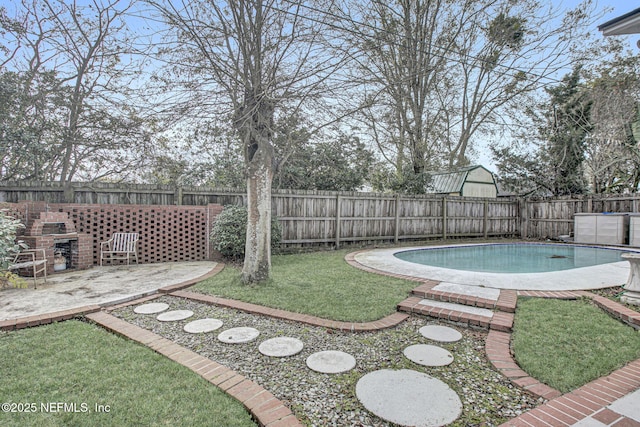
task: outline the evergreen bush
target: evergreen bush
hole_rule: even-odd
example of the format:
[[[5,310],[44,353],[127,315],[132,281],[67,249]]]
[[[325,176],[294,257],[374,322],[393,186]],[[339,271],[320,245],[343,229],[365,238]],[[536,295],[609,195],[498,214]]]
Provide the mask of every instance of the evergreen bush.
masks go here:
[[[247,208],[243,206],[227,205],[224,209],[218,216],[213,226],[211,237],[214,247],[218,251],[226,258],[235,260],[239,260],[244,258],[246,240]],[[276,217],[272,217],[271,226],[271,245],[272,249],[277,248],[281,242],[282,233],[280,225]]]

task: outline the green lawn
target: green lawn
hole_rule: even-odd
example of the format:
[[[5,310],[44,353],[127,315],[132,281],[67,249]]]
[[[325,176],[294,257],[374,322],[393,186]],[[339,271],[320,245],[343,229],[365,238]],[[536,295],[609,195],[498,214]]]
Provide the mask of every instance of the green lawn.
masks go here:
[[[343,257],[352,250],[341,250],[291,255],[278,255],[272,257],[272,274],[270,280],[264,284],[250,286],[241,284],[241,268],[227,265],[221,273],[196,285],[191,289],[197,292],[224,297],[286,310],[313,315],[332,320],[360,322],[378,320],[396,311],[396,305],[407,297],[410,291],[418,285],[416,282],[392,278],[359,270],[347,264]]]
[[[513,345],[516,360],[521,367],[533,377],[562,392],[570,391],[611,372],[627,363],[640,357],[640,333],[632,328],[611,317],[587,300],[570,301],[550,299],[520,298],[514,322]]]
[[[0,334],[0,372],[1,376],[0,403],[15,403],[10,409],[19,410],[23,413],[6,412],[6,404],[0,414],[0,426],[187,426],[207,425],[216,426],[255,426],[249,414],[242,405],[191,371],[146,348],[89,324],[78,321],[66,321],[59,323]]]

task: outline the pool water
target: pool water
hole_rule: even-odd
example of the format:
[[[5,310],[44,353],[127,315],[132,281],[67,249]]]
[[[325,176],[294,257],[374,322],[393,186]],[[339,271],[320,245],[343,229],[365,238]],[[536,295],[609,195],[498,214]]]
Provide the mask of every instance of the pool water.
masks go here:
[[[419,264],[457,270],[498,273],[537,273],[559,271],[624,261],[620,256],[628,251],[597,247],[545,244],[489,244],[483,245],[431,248],[398,252],[393,255],[402,260]]]

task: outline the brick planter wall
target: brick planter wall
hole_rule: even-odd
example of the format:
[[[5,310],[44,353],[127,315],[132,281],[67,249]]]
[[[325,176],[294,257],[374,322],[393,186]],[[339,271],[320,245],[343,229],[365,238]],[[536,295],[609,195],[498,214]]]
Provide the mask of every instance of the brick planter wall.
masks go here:
[[[99,265],[100,242],[108,240],[114,232],[132,232],[139,233],[138,249],[139,261],[145,263],[208,260],[214,256],[210,244],[209,235],[213,222],[222,209],[222,205],[212,204],[205,206],[124,205],[72,204],[56,204],[41,202],[22,202],[15,204],[5,204],[11,214],[24,222],[28,230],[31,225],[30,219],[38,216],[42,212],[65,212],[73,222],[77,233],[89,235],[92,248],[93,265]]]

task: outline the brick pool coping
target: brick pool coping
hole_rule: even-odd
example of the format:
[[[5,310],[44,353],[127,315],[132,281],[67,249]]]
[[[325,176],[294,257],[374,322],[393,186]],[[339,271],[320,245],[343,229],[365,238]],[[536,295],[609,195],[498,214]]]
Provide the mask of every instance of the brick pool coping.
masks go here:
[[[230,369],[155,334],[110,315],[109,311],[155,299],[167,294],[173,296],[291,321],[350,332],[374,331],[395,326],[408,318],[408,314],[396,313],[374,322],[359,323],[334,321],[238,301],[190,292],[183,289],[220,272],[225,264],[219,263],[211,272],[197,279],[159,289],[157,294],[144,296],[107,307],[93,305],[35,316],[0,321],[0,330],[14,330],[61,321],[83,316],[114,332],[141,343],[187,367],[241,402],[262,426],[276,427],[301,426],[301,424],[285,405],[264,388]],[[549,401],[499,426],[568,426],[590,416],[603,421],[610,420],[632,421],[621,416],[606,408],[614,401],[640,388],[640,359],[568,393],[563,394],[531,377],[517,365],[510,351],[511,332],[489,329],[485,344],[485,351],[488,359],[496,369],[518,386],[537,396]],[[585,297],[592,299],[594,303],[611,315],[636,328],[640,328],[640,313],[608,299],[585,291],[518,291],[516,296],[570,299]],[[354,265],[359,268],[376,273],[421,282],[418,290],[434,286],[430,281],[389,273]],[[357,264],[351,252],[344,259],[350,264]]]

